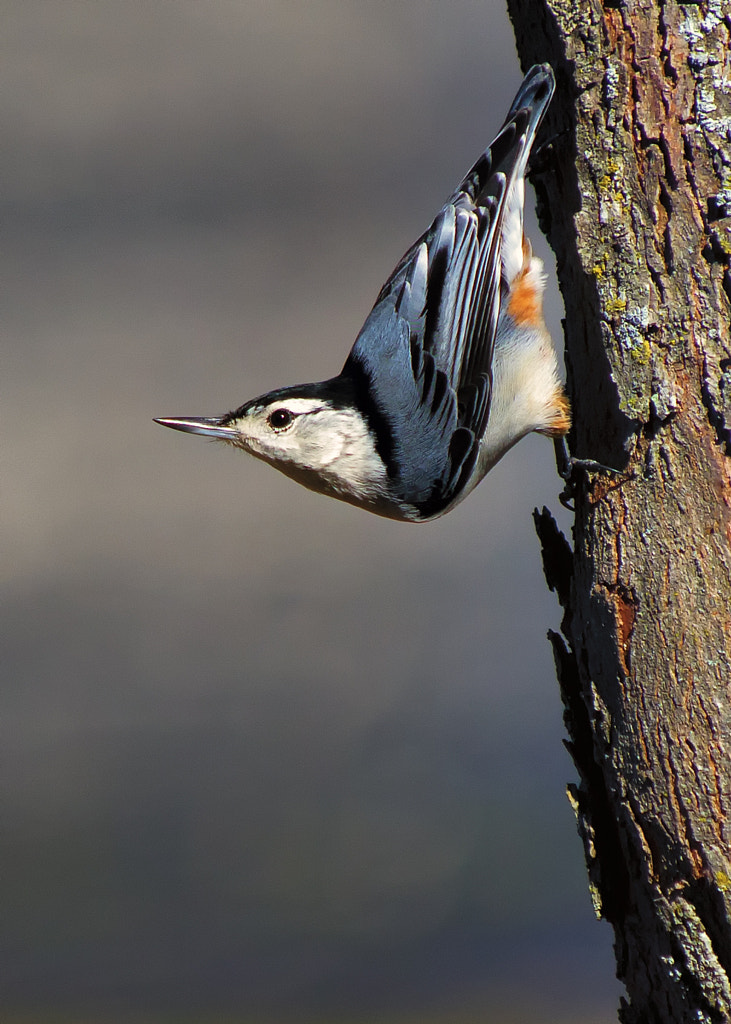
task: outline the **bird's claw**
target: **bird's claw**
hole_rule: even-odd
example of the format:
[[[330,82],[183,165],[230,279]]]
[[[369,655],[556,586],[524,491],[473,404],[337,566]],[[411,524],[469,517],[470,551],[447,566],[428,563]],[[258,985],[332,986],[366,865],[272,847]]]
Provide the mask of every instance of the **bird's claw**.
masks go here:
[[[574,503],[577,485],[576,476],[577,470],[582,470],[586,473],[604,473],[612,475],[617,475],[621,472],[615,468],[591,459],[577,458],[570,454],[565,437],[555,438],[555,447],[557,470],[566,485],[558,497],[562,505],[572,511],[576,510]]]
[[[529,159],[528,172],[529,176],[535,175],[539,176],[544,174],[547,170],[552,169],[555,163],[555,144],[569,134],[569,129],[564,129],[555,133],[549,137],[533,150]]]

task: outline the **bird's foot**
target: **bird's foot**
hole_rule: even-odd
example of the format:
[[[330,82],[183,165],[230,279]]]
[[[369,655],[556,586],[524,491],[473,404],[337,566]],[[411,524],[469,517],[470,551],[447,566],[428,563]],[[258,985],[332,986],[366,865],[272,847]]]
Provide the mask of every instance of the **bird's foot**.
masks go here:
[[[576,458],[570,454],[565,436],[561,436],[554,439],[557,470],[566,485],[559,496],[562,505],[572,511],[575,510],[574,500],[576,495],[577,485],[577,470],[586,473],[603,473],[615,476],[622,472],[615,468],[591,459]]]
[[[564,129],[550,136],[537,147],[532,152],[529,159],[528,170],[529,176],[534,175],[540,176],[544,174],[554,166],[556,158],[556,144],[569,134],[569,129]]]

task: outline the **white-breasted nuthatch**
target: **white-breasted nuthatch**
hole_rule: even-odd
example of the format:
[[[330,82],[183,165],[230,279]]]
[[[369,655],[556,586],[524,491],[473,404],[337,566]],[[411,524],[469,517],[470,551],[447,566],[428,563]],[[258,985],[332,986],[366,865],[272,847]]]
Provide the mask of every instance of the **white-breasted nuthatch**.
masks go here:
[[[168,418],[155,421],[171,428],[223,440],[265,461],[307,487],[393,519],[420,523],[443,515],[461,501],[516,442],[533,430],[557,438],[566,434],[570,425],[569,405],[558,375],[557,358],[542,317],[543,270],[523,232],[525,173],[536,133],[556,85],[550,65],[536,65],[527,73],[499,133],[443,207],[426,233],[408,250],[381,291],[339,375],[327,381],[284,388],[263,395],[218,418]]]

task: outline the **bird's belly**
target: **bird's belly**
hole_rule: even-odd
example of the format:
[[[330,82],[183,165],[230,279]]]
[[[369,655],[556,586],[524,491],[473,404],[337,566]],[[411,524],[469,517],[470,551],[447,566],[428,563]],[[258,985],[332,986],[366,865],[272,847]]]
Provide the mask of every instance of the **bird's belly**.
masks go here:
[[[518,329],[505,314],[499,324],[493,361],[492,388],[489,419],[480,449],[473,486],[494,466],[511,447],[530,432],[561,433],[568,429],[568,407],[560,378],[556,353],[547,331],[542,327]]]

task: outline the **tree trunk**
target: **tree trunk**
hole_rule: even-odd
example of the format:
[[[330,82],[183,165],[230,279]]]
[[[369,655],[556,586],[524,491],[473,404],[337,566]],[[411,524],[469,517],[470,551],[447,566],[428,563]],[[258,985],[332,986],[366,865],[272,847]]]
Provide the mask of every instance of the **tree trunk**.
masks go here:
[[[731,1021],[731,459],[731,262],[731,4],[716,1],[691,5],[634,0],[603,5],[595,0],[508,0],[523,65],[547,61],[557,70],[557,93],[549,112],[547,133],[555,138],[535,174],[539,211],[556,254],[565,306],[568,383],[574,411],[572,453],[620,468],[618,475],[576,472],[573,551],[546,510],[536,516],[549,585],[557,591],[565,612],[561,635],[552,636],[579,786],[570,788],[584,845],[594,906],[614,927],[618,974],[628,990],[619,1017],[629,1022]]]

